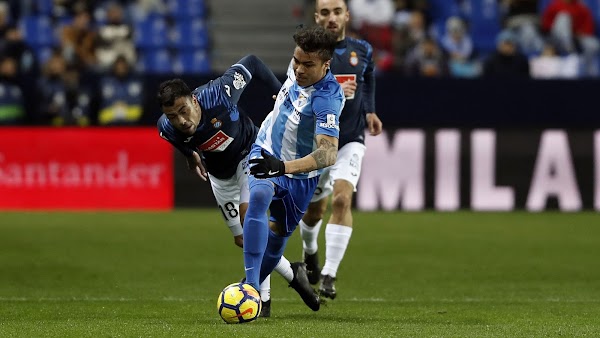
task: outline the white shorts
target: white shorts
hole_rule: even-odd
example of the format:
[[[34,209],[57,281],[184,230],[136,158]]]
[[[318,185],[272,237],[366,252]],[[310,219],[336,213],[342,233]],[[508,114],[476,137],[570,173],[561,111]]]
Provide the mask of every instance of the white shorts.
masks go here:
[[[335,164],[324,169],[320,177],[318,185],[310,202],[316,202],[332,194],[333,190],[333,185],[336,180],[341,179],[345,180],[351,183],[356,191],[357,184],[360,177],[362,161],[365,153],[366,147],[365,145],[357,142],[352,142],[346,144],[338,150],[337,159]]]
[[[249,199],[248,174],[248,159],[246,156],[238,165],[235,175],[227,179],[220,179],[208,174],[215,199],[227,225],[232,232],[233,236],[237,236],[243,234],[242,226],[240,221],[239,208],[239,203],[247,203]]]

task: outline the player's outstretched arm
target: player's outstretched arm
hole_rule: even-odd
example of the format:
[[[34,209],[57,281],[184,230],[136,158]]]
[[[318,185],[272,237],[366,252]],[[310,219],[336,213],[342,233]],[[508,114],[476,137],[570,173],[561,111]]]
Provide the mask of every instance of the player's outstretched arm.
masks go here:
[[[338,140],[336,137],[320,134],[316,135],[317,149],[308,155],[302,158],[285,162],[285,171],[289,174],[308,172],[330,166],[334,164],[337,158],[338,146]]]
[[[187,157],[187,160],[188,168],[196,173],[202,180],[207,181],[207,172],[201,160],[200,156],[197,152],[193,151],[191,155]]]
[[[314,152],[302,158],[284,162],[266,152],[263,148],[261,152],[262,158],[254,158],[249,160],[250,168],[250,173],[257,178],[265,178],[281,176],[285,174],[294,174],[308,172],[330,166],[334,164],[337,158],[338,139],[334,137],[325,135],[317,135],[316,139],[319,146]]]
[[[247,55],[241,59],[238,63],[243,65],[253,76],[261,80],[269,89],[273,93],[278,93],[282,85],[278,78],[274,74],[271,70],[261,59],[254,55]]]

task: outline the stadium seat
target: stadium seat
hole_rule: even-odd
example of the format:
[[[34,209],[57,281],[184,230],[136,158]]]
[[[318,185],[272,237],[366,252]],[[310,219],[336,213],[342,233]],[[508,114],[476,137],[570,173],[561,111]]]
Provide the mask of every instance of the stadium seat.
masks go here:
[[[165,20],[163,17],[155,16],[148,16],[145,20],[134,22],[134,41],[137,48],[151,48],[155,47],[157,48],[166,47],[168,43],[168,28]]]
[[[181,74],[185,73],[200,74],[206,74],[210,73],[211,69],[208,55],[205,50],[181,50],[175,55],[174,70],[175,72]]]
[[[179,49],[194,48],[208,48],[208,32],[204,21],[200,19],[194,19],[192,20],[182,20],[175,23],[172,29],[170,38],[171,46]]]
[[[469,18],[469,30],[473,40],[474,48],[479,52],[485,54],[495,50],[496,38],[501,30],[501,20],[498,5],[496,0],[470,0],[471,14]]]
[[[39,46],[52,46],[57,44],[58,40],[56,36],[56,33],[49,17],[45,16],[24,16],[20,22],[20,28],[24,35],[25,41],[31,46],[35,48]]]
[[[53,4],[54,0],[34,0],[34,5],[37,13],[42,15],[49,16],[53,14]]]
[[[168,2],[168,14],[176,18],[194,17],[195,18],[205,18],[205,5],[204,0],[173,0]]]
[[[138,65],[139,70],[148,73],[161,74],[165,73],[169,73],[173,71],[173,60],[170,53],[167,49],[161,48],[149,48],[141,51],[139,60],[140,58],[141,64]]]

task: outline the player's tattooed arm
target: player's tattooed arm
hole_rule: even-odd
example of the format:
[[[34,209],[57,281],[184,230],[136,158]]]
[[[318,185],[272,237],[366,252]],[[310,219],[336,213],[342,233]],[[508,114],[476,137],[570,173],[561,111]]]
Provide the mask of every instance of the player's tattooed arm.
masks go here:
[[[337,139],[330,137],[326,137],[322,135],[317,136],[318,148],[314,152],[310,154],[314,159],[316,163],[318,169],[333,165],[337,158],[337,149],[338,151]]]
[[[292,174],[308,172],[330,166],[334,164],[337,158],[338,143],[338,139],[334,137],[325,135],[317,135],[316,139],[318,147],[315,151],[304,157],[296,160],[285,162],[286,173]]]

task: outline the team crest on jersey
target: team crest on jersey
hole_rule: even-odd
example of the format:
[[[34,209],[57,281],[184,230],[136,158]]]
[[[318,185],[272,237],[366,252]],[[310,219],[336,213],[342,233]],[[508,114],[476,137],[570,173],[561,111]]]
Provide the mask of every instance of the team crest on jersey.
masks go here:
[[[298,108],[300,108],[306,105],[308,100],[308,98],[303,94],[305,93],[300,93],[300,94],[297,101]]]
[[[235,89],[238,90],[242,88],[246,85],[246,83],[243,76],[240,73],[236,72],[235,71],[233,84]]]
[[[216,118],[212,118],[210,122],[212,123],[214,128],[218,129],[219,128],[222,126],[222,121],[221,121]]]
[[[349,61],[352,66],[354,66],[358,65],[358,57],[356,52],[352,51],[350,54],[350,58]]]

